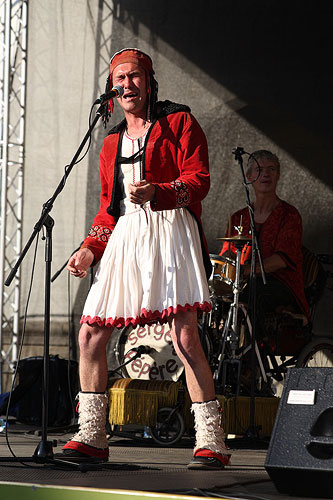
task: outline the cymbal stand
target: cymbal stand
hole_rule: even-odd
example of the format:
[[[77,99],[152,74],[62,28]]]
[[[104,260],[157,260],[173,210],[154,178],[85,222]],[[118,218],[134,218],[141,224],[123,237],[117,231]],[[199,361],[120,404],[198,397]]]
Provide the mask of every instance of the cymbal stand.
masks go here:
[[[233,301],[229,309],[227,319],[223,328],[219,352],[218,357],[219,363],[214,375],[214,379],[217,387],[221,381],[222,387],[226,386],[227,369],[232,364],[232,368],[236,367],[237,377],[237,396],[239,391],[239,382],[241,365],[241,361],[236,355],[236,351],[239,345],[239,327],[238,320],[239,296],[241,287],[240,272],[240,264],[241,248],[244,244],[243,242],[236,246],[236,271],[235,280],[233,286]],[[224,355],[227,340],[230,342],[231,354],[231,358],[226,359]],[[222,379],[221,376],[221,371],[222,373]]]
[[[246,318],[251,340],[252,338],[252,326],[243,303],[239,303],[239,296],[242,290],[242,284],[240,266],[242,248],[245,240],[241,239],[238,242],[236,238],[233,242],[236,248],[236,260],[235,267],[236,269],[235,280],[233,284],[233,301],[229,308],[228,315],[223,328],[218,356],[219,363],[214,375],[214,379],[217,386],[221,385],[224,388],[227,382],[227,374],[230,367],[236,374],[237,387],[236,396],[239,396],[240,382],[241,363],[243,356],[252,348],[252,344],[240,352],[238,352],[240,340],[239,310],[241,310]],[[259,351],[256,341],[254,347],[261,373],[265,383],[267,379]],[[225,357],[225,348],[228,341],[231,352],[231,357]],[[239,234],[241,237],[241,229]]]

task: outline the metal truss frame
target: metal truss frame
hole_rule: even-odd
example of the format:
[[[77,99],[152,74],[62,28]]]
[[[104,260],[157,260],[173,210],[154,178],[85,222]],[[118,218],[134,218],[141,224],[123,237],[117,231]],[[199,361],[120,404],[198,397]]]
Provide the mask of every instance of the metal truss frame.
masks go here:
[[[17,357],[19,333],[20,295],[20,272],[18,272],[10,287],[5,287],[4,281],[21,253],[22,241],[23,170],[24,162],[26,79],[27,42],[28,0],[0,0],[0,183],[0,285],[0,393],[3,392],[3,374],[12,373]]]

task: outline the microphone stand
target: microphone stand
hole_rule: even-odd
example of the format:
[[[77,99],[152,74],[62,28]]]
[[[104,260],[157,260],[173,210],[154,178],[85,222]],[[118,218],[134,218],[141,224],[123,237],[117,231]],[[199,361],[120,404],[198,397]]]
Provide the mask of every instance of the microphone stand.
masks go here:
[[[251,378],[250,401],[250,425],[247,431],[247,437],[251,440],[258,440],[258,433],[255,424],[255,395],[256,377],[255,373],[256,359],[256,278],[256,266],[257,256],[259,261],[263,283],[266,284],[266,280],[261,253],[254,221],[253,211],[251,204],[248,185],[246,181],[246,177],[244,171],[242,155],[247,154],[241,147],[237,147],[232,151],[240,167],[242,175],[246,196],[246,201],[249,213],[250,221],[250,228],[252,236],[252,245],[251,264],[249,280],[249,302],[248,306],[249,312],[250,322],[252,326],[251,345]]]
[[[64,176],[58,185],[52,197],[44,204],[40,218],[36,223],[29,239],[12,270],[6,280],[4,285],[9,286],[16,274],[19,267],[31,245],[43,226],[46,228],[45,261],[45,293],[44,316],[44,342],[43,365],[42,406],[42,427],[41,440],[36,449],[32,457],[0,457],[0,462],[20,462],[53,463],[67,467],[71,467],[77,470],[82,470],[82,464],[54,457],[53,448],[57,444],[53,441],[49,441],[47,433],[49,402],[48,398],[49,394],[49,350],[50,328],[50,303],[52,248],[52,230],[55,222],[49,214],[57,197],[63,189],[67,178],[72,170],[100,117],[105,116],[107,102],[105,102],[96,110],[96,115],[82,141],[70,164],[66,167]]]

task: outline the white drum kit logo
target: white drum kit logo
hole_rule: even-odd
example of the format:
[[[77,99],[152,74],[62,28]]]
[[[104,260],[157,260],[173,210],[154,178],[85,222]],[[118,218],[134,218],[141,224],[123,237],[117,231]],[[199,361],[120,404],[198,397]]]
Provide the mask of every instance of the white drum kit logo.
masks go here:
[[[134,357],[138,349],[142,352],[141,356],[126,364],[122,369],[123,375],[128,378],[147,380],[169,380],[178,381],[185,368],[179,359],[172,344],[170,328],[168,323],[164,324],[156,323],[151,325],[132,327],[128,327],[123,330],[116,347],[116,355],[120,364],[125,363]]]

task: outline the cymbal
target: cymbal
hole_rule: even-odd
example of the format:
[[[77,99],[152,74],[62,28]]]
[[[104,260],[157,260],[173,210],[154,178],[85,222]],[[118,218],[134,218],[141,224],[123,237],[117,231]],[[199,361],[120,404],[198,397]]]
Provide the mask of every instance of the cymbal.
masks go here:
[[[228,237],[218,238],[216,239],[222,241],[235,242],[244,242],[252,241],[252,239],[250,236],[238,235],[236,236],[232,237]]]

